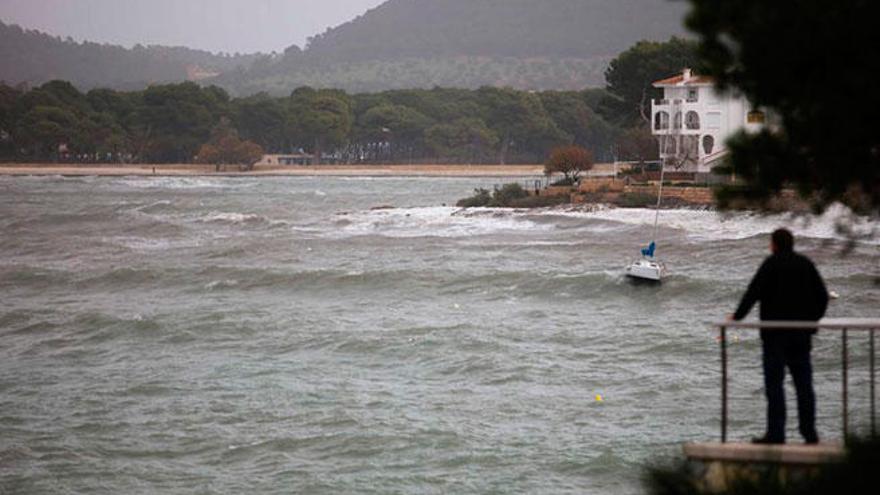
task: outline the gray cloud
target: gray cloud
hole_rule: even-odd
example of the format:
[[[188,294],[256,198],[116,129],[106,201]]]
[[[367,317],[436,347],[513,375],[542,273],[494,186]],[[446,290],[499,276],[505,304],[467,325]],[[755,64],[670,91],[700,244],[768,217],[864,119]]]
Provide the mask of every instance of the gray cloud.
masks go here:
[[[349,20],[380,4],[386,0],[0,0],[0,17],[3,21],[65,37],[69,36],[79,41],[87,40],[131,46],[138,43],[147,44],[179,45],[215,51],[231,52],[280,51],[292,44],[302,46],[307,38]]]

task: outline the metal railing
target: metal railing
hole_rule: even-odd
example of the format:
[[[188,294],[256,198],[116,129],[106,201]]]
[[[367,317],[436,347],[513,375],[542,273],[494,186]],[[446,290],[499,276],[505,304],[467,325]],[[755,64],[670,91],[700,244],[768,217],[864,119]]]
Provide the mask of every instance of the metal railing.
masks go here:
[[[870,416],[870,425],[872,437],[877,435],[876,424],[875,345],[875,332],[880,329],[880,319],[859,319],[824,319],[817,322],[785,321],[768,321],[746,322],[725,321],[713,324],[720,332],[721,364],[721,443],[727,443],[728,415],[728,375],[727,330],[732,329],[779,331],[780,332],[798,330],[828,330],[841,332],[842,344],[841,354],[842,368],[842,385],[841,389],[843,433],[844,443],[849,435],[849,392],[848,388],[849,374],[848,336],[850,331],[865,331],[869,332]]]

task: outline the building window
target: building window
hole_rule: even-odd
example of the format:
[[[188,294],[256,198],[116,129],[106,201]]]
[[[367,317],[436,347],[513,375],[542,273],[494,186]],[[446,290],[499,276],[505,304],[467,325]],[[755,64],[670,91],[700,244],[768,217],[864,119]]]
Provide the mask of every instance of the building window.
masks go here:
[[[700,121],[699,114],[694,111],[689,111],[686,115],[686,127],[691,130],[695,130],[700,128]]]
[[[682,113],[680,112],[676,112],[674,118],[673,128],[676,129],[681,129],[682,127]]]
[[[714,149],[715,140],[712,135],[704,135],[702,142],[704,153],[706,155],[711,155]]]
[[[656,130],[663,130],[669,128],[669,113],[662,111],[655,114],[655,119],[654,126]]]
[[[698,89],[696,88],[689,88],[688,90],[687,97],[687,101],[690,102],[697,102],[698,100]]]
[[[765,124],[765,116],[764,112],[758,111],[750,111],[747,116],[747,123],[752,124]]]

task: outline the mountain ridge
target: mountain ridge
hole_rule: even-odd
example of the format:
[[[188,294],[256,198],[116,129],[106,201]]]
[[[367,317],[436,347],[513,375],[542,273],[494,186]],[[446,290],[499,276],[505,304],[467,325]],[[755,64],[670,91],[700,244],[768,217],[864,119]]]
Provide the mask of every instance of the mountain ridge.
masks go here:
[[[566,57],[589,58],[615,55],[641,39],[665,39],[676,34],[682,34],[681,20],[684,10],[681,5],[664,0],[519,0],[389,0],[354,19],[310,38],[303,53],[324,59],[345,61],[410,57],[437,57],[461,55],[500,57]]]
[[[177,46],[152,45],[127,48],[117,45],[87,41],[79,42],[13,24],[7,24],[0,19],[0,80],[12,84],[24,84],[37,85],[55,79],[66,80],[83,89],[106,87],[125,90],[140,89],[150,84],[178,82],[186,80],[196,80],[249,65],[263,55],[224,55]]]
[[[113,45],[67,40],[0,22],[0,81],[37,84],[53,79],[66,79],[81,88],[139,89],[151,84],[193,80],[218,85],[237,95],[265,92],[282,96],[301,86],[372,92],[406,88],[506,86],[527,90],[577,89],[600,86],[609,61],[641,39],[662,40],[685,33],[681,21],[686,7],[666,0],[421,0],[389,0],[357,17],[311,38],[304,49],[292,44],[282,54],[226,56],[182,47],[139,46],[129,49]]]
[[[577,89],[602,85],[607,62],[642,39],[658,41],[685,34],[682,22],[686,6],[663,0],[442,0],[389,0],[354,19],[310,38],[305,48],[290,46],[281,57],[254,66],[247,74],[219,76],[218,83],[240,92],[266,91],[273,94],[282,94],[299,86],[336,87],[352,91],[376,91],[440,85],[467,88],[485,86],[508,86],[528,90]],[[382,73],[393,74],[382,80]]]

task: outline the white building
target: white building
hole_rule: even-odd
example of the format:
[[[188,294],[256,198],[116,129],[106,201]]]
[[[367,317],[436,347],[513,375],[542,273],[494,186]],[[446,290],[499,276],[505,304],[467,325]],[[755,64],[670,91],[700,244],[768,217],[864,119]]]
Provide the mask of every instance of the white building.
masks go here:
[[[765,113],[760,111],[753,111],[746,98],[731,93],[719,93],[714,87],[714,82],[711,78],[692,74],[691,69],[684,69],[682,74],[652,83],[654,87],[662,89],[664,93],[663,98],[652,102],[652,134],[658,138],[660,149],[660,157],[666,169],[686,172],[709,173],[727,153],[725,142],[729,137],[742,129],[752,132],[759,131],[765,124]]]
[[[299,153],[285,154],[265,154],[260,161],[255,164],[259,166],[287,166],[300,165],[300,166],[312,164],[314,157],[313,155],[300,152]]]

